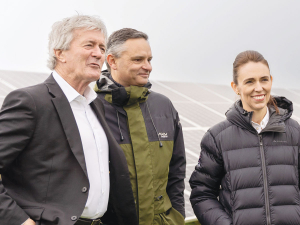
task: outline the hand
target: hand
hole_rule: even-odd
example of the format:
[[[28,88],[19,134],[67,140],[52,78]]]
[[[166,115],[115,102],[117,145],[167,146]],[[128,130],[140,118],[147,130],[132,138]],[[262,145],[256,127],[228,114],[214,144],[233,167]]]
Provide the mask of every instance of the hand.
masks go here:
[[[36,224],[32,219],[28,218],[25,222],[26,223],[21,224],[24,225],[36,225]]]

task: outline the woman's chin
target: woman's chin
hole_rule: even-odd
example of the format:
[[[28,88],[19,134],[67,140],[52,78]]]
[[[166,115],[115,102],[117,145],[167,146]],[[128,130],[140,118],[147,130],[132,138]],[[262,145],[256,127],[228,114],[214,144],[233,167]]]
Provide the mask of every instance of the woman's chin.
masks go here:
[[[250,107],[253,109],[250,111],[253,111],[257,113],[261,112],[266,110],[267,104],[263,103],[255,105],[255,107]]]

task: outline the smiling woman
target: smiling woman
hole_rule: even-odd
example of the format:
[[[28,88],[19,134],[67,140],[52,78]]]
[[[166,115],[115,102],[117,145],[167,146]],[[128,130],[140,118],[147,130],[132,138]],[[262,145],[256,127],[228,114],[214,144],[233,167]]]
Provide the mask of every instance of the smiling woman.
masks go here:
[[[233,64],[233,80],[231,85],[236,94],[240,95],[241,99],[235,102],[226,114],[227,119],[208,130],[201,142],[201,156],[190,179],[190,183],[192,190],[190,199],[196,216],[202,225],[237,225],[248,224],[263,225],[300,224],[300,211],[298,153],[300,145],[300,125],[290,117],[293,111],[292,102],[283,97],[274,97],[270,95],[272,84],[272,78],[268,63],[261,54],[255,51],[245,51],[238,55]]]
[[[270,74],[269,64],[268,63],[261,54],[255,51],[246,51],[237,55],[237,56],[233,64],[233,80],[231,85],[236,94],[240,95],[243,106],[244,109],[248,111],[254,111],[252,119],[255,123],[260,123],[263,118],[266,114],[267,110],[267,105],[273,105],[277,113],[279,113],[276,103],[275,99],[270,95],[272,84],[273,78]]]

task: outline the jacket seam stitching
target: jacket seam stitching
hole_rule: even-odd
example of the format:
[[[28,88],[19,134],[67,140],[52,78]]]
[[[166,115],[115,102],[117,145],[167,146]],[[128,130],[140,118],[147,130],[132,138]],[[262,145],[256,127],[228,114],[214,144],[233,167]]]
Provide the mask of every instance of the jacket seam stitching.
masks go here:
[[[47,203],[48,193],[49,188],[50,184],[51,177],[52,173],[53,161],[54,156],[52,156],[51,161],[51,165],[49,175],[47,188],[46,193],[45,199],[45,203]]]

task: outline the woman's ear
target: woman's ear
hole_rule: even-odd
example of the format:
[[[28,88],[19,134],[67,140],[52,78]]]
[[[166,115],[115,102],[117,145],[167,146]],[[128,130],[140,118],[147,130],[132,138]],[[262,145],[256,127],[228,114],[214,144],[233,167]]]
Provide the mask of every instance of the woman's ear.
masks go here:
[[[237,95],[240,95],[237,85],[232,81],[231,84],[231,86],[234,91]]]

